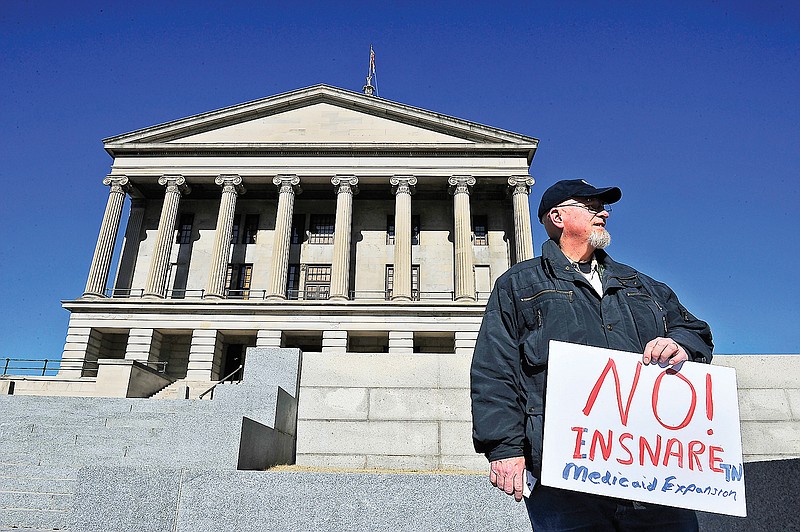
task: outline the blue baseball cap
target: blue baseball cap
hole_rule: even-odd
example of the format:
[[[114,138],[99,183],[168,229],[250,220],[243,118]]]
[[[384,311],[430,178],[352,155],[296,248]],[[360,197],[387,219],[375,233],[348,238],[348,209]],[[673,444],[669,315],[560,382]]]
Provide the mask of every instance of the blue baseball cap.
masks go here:
[[[541,221],[543,215],[564,201],[570,198],[598,198],[605,204],[611,204],[620,200],[622,196],[621,190],[617,187],[613,187],[597,188],[582,179],[574,179],[572,180],[562,180],[557,182],[551,186],[543,193],[538,210],[538,219]]]

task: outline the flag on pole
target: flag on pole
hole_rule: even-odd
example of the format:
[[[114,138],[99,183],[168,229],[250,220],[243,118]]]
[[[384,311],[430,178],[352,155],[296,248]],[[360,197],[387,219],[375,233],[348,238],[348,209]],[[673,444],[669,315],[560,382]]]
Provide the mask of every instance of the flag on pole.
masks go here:
[[[370,44],[370,78],[374,73],[375,75],[375,55],[372,44],[371,46]]]

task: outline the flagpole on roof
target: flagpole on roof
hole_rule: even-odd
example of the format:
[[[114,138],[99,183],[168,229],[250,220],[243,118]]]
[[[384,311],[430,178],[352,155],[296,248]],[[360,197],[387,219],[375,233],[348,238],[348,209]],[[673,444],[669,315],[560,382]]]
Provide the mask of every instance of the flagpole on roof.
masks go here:
[[[366,79],[366,83],[363,88],[363,92],[368,95],[373,96],[371,95],[378,96],[377,77],[375,67],[375,55],[372,44],[370,46],[370,56],[368,73]],[[374,87],[373,84],[373,78],[374,80]]]

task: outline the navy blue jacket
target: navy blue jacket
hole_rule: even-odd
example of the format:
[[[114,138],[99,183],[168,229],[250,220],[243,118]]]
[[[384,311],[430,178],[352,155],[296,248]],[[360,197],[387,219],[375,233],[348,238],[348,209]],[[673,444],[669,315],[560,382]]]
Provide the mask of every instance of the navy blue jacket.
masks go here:
[[[542,256],[515,265],[498,279],[490,297],[476,343],[471,370],[471,387],[474,445],[477,452],[485,453],[489,461],[525,455],[528,468],[538,477],[541,468],[544,404],[549,341],[554,340],[639,353],[649,341],[659,336],[672,338],[686,350],[691,361],[710,363],[713,347],[710,329],[705,322],[696,318],[683,306],[670,288],[626,265],[614,261],[605,253],[599,250],[594,254],[600,266],[603,291],[602,299],[564,255],[555,241],[549,240],[542,246]]]

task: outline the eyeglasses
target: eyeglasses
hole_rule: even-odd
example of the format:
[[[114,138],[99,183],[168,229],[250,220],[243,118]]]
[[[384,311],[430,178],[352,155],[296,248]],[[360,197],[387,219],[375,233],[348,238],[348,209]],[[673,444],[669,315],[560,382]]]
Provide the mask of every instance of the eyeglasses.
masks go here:
[[[570,207],[578,207],[586,210],[590,213],[595,216],[604,211],[608,213],[612,213],[612,209],[606,205],[599,205],[586,205],[579,203],[571,203],[569,204],[558,205],[553,208]]]

